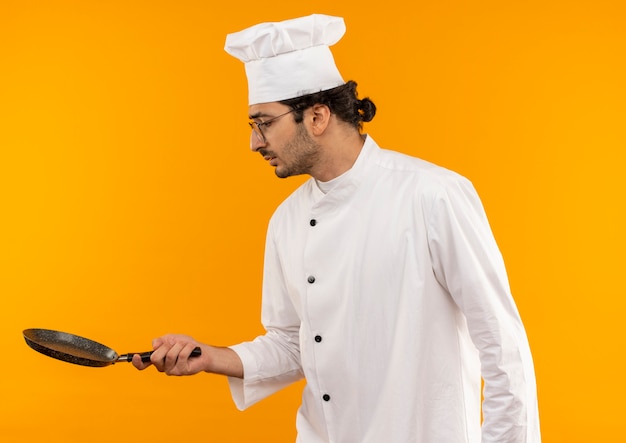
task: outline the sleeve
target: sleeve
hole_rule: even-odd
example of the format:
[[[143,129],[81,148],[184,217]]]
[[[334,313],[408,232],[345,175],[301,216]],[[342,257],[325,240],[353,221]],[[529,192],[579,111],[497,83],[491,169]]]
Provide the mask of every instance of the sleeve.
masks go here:
[[[303,377],[300,360],[299,335],[300,319],[287,293],[281,264],[276,249],[272,233],[272,224],[270,221],[265,250],[262,307],[262,321],[266,333],[249,342],[245,342],[231,347],[241,359],[244,371],[244,379],[229,377],[228,381],[233,399],[238,409],[243,410]]]
[[[482,443],[537,443],[541,441],[540,434],[534,368],[526,333],[511,293],[503,260],[492,233],[481,202],[471,183],[461,176],[450,185],[446,185],[435,193],[431,215],[428,225],[430,245],[434,271],[438,280],[448,291],[465,316],[472,341],[479,351],[484,388],[482,436]]]

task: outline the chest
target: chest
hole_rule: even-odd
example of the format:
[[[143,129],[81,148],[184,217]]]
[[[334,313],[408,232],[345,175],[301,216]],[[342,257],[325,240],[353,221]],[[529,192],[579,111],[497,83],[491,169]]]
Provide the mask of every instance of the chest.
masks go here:
[[[284,217],[276,246],[290,298],[297,307],[314,299],[323,302],[323,309],[335,309],[337,303],[347,303],[350,297],[358,297],[360,304],[365,300],[376,300],[378,294],[399,293],[403,287],[414,286],[431,270],[427,238],[427,216],[412,184],[390,180],[375,182],[362,188],[340,203],[323,199],[313,204],[302,204]]]

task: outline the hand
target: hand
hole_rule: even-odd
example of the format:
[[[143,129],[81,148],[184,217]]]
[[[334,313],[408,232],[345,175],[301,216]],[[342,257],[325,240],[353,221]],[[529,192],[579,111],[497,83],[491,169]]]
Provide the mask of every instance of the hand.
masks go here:
[[[191,375],[208,370],[210,354],[208,346],[197,342],[191,337],[185,335],[173,334],[169,334],[153,340],[153,352],[151,356],[150,362],[143,363],[138,355],[133,356],[132,363],[137,369],[142,370],[152,365],[160,372],[176,376]],[[196,346],[202,348],[202,355],[190,358],[190,354]]]

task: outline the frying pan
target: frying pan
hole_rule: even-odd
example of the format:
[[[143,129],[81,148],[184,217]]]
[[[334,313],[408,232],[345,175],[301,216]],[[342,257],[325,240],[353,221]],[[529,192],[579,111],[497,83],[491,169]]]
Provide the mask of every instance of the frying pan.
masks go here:
[[[108,366],[118,362],[131,362],[134,353],[119,355],[112,349],[97,342],[76,335],[63,332],[46,329],[25,329],[23,333],[26,343],[33,349],[47,356],[67,362],[83,366],[100,367]],[[148,362],[153,351],[147,352],[139,353],[143,362]],[[201,349],[197,346],[192,352],[191,356],[197,356],[201,355]]]

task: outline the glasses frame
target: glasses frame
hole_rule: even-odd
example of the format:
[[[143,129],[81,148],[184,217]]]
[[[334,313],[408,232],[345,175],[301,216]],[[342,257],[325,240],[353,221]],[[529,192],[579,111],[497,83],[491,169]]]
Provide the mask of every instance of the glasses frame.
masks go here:
[[[248,123],[259,140],[260,141],[265,144],[267,141],[265,136],[261,128],[263,126],[269,127],[270,124],[284,116],[294,112],[298,109],[296,108],[286,112],[263,122],[249,121]]]

